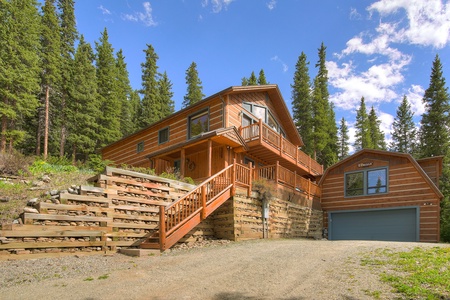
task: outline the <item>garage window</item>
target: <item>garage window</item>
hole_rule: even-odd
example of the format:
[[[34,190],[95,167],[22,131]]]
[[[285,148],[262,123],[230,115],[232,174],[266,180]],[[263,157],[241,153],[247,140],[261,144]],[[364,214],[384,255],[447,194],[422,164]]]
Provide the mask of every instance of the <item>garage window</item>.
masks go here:
[[[356,172],[346,173],[345,176],[345,196],[349,197],[356,196],[370,195],[382,193],[387,193],[387,168],[383,168],[379,169],[373,169]]]

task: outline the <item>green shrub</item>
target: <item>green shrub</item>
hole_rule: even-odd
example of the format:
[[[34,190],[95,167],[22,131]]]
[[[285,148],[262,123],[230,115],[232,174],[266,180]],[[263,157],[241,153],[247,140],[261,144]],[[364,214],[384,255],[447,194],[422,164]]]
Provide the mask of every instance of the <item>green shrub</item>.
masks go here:
[[[66,172],[77,172],[78,168],[72,165],[54,165],[42,160],[38,159],[39,160],[35,160],[33,164],[29,167],[29,170],[32,175],[47,174],[52,174]]]
[[[0,153],[0,174],[5,174],[9,175],[22,176],[27,175],[28,171],[28,167],[33,163],[33,157],[28,157],[16,151],[12,153]]]
[[[113,164],[113,162],[109,160],[102,160],[102,159],[101,155],[97,154],[90,154],[89,157],[87,164],[90,169],[97,173],[99,173],[103,172],[106,166],[114,165]]]

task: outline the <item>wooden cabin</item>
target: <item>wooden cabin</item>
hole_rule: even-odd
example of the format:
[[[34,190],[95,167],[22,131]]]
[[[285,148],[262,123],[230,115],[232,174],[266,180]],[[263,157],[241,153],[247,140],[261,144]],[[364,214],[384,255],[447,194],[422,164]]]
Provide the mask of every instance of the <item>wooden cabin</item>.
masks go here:
[[[272,180],[279,174],[279,179],[295,190],[295,181],[302,181],[302,185],[307,185],[306,180],[315,181],[315,177],[323,173],[323,167],[299,149],[303,143],[277,85],[265,85],[261,86],[240,86],[227,88],[148,127],[103,148],[102,153],[103,159],[112,161],[117,165],[125,164],[138,167],[154,168],[157,174],[175,170],[182,177],[190,177],[197,182],[201,182],[232,164],[234,160],[242,164],[251,164],[260,175]],[[273,174],[273,168],[279,168],[277,174]]]
[[[443,196],[439,189],[439,178],[442,172],[442,156],[416,160],[410,154],[364,149],[352,155],[327,169],[320,181],[319,185],[322,190],[321,204],[324,214],[324,227],[328,232],[328,239],[333,240],[376,240],[438,242],[440,233],[440,202]]]

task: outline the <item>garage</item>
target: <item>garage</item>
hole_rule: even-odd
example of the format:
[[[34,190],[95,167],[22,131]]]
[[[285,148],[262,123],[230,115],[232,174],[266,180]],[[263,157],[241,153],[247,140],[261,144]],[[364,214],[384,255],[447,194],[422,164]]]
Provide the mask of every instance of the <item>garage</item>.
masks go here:
[[[369,240],[392,241],[407,241],[412,242],[419,241],[419,207],[410,207],[406,208],[401,208],[379,209],[351,211],[337,212],[329,212],[329,240]]]

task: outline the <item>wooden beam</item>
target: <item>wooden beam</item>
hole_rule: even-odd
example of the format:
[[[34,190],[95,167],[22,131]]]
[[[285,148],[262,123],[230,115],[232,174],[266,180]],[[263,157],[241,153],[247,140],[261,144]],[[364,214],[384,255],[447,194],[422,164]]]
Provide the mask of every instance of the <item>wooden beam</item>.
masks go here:
[[[212,140],[210,139],[208,139],[207,146],[207,177],[211,177],[212,175]]]
[[[185,172],[186,166],[185,168],[186,163],[186,159],[185,150],[183,147],[181,150],[180,167],[180,171],[181,177],[183,177],[185,176]]]

